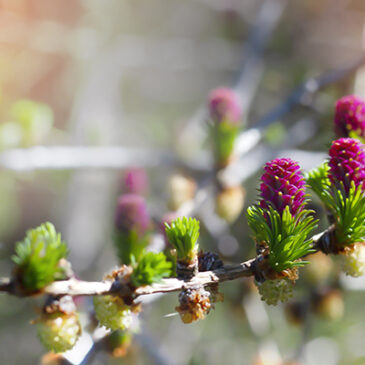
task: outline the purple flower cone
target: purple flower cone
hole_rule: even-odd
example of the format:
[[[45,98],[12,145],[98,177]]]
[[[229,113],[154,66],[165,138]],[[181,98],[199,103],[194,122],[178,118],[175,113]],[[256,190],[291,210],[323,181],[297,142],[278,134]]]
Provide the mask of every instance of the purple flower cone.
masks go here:
[[[345,96],[338,100],[336,104],[334,121],[335,127],[335,133],[340,137],[348,137],[351,130],[361,137],[365,139],[365,100],[362,99],[354,95],[348,95],[350,96]]]
[[[363,191],[365,190],[365,149],[363,144],[356,139],[348,138],[341,138],[333,142],[329,152],[330,158],[329,165],[330,169],[329,173],[329,177],[332,183],[339,188],[341,188],[341,182],[345,189],[346,193],[348,193],[350,189],[352,180],[354,182],[356,187],[361,186]]]
[[[124,233],[128,233],[132,231],[136,231],[139,236],[143,236],[149,228],[150,224],[150,217],[148,213],[144,198],[139,195],[133,194],[126,194],[119,197],[116,210],[115,219],[115,225],[118,230]]]
[[[124,181],[125,188],[128,193],[137,194],[138,194],[142,195],[146,193],[148,189],[148,177],[145,170],[143,169],[136,168],[132,168],[128,170],[127,170],[125,174]]]
[[[224,119],[231,123],[236,124],[241,120],[242,114],[242,108],[241,103],[236,93],[232,90],[228,88],[219,88],[212,91],[209,96],[209,110],[211,118],[216,122],[221,123]]]
[[[265,171],[261,178],[262,182],[260,186],[261,195],[260,206],[266,210],[270,205],[281,214],[284,210],[286,206],[289,206],[290,212],[294,215],[303,209],[303,207],[305,200],[305,181],[300,169],[298,163],[288,158],[283,158],[279,159],[275,159],[267,163],[264,168]]]

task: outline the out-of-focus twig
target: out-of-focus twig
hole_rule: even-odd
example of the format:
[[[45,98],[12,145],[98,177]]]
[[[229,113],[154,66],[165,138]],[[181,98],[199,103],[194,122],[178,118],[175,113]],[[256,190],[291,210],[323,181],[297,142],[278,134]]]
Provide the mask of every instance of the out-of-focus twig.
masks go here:
[[[134,337],[138,343],[142,346],[143,350],[149,355],[149,357],[155,365],[175,365],[175,361],[172,357],[167,357],[160,349],[157,343],[156,344],[153,338],[153,337],[144,331],[140,333],[137,333]]]
[[[283,102],[270,111],[251,128],[242,132],[236,140],[235,153],[237,157],[237,161],[231,164],[225,169],[220,172],[218,177],[222,185],[234,185],[239,184],[252,175],[266,160],[274,155],[279,155],[280,151],[276,151],[265,146],[252,151],[261,141],[263,137],[265,127],[283,117],[298,105],[321,89],[340,81],[354,73],[365,64],[365,52],[359,58],[343,69],[328,72],[315,78],[310,78],[300,86],[293,91]],[[309,119],[298,121],[289,132],[289,142],[285,148],[294,148],[312,136],[315,130],[313,121]],[[197,204],[201,204],[206,201],[209,197],[206,192],[211,188],[208,181],[204,180],[205,182],[200,184],[199,197],[200,198],[186,204],[182,209],[186,213],[196,212],[198,208]],[[317,154],[316,159],[317,162],[321,154]],[[299,154],[303,157],[306,153]],[[298,127],[300,130],[298,134]]]
[[[305,303],[304,306],[304,323],[302,328],[301,339],[300,343],[296,352],[294,356],[294,361],[299,361],[303,360],[304,356],[305,346],[308,341],[313,323],[310,311],[311,301],[311,297],[309,297]]]
[[[0,169],[6,169],[16,171],[51,170],[74,169],[102,169],[134,167],[153,167],[159,165],[165,165],[173,163],[175,160],[173,156],[165,151],[120,147],[116,146],[96,147],[72,146],[37,146],[26,149],[11,149],[0,153]]]
[[[260,129],[264,128],[273,122],[283,117],[288,113],[296,106],[301,104],[305,105],[307,100],[317,92],[322,89],[338,82],[350,76],[360,68],[365,65],[365,53],[362,53],[356,60],[341,69],[330,71],[316,77],[312,77],[308,79],[290,93],[288,97],[276,107],[271,110],[255,124],[255,127]]]
[[[261,168],[266,161],[274,156],[288,156],[300,162],[301,166],[305,169],[310,169],[322,162],[325,155],[319,152],[309,152],[296,149],[297,146],[310,139],[316,132],[316,125],[314,121],[305,119],[297,121],[287,132],[287,137],[284,145],[279,148],[269,147],[265,145],[258,145],[255,150],[251,150],[251,146],[257,143],[261,137],[258,130],[251,129],[246,131],[239,142],[240,153],[236,153],[237,159],[230,164],[224,169],[217,173],[217,179],[222,186],[236,186],[243,183]],[[194,198],[190,201],[184,203],[177,213],[180,215],[195,215],[199,210],[214,194],[214,181],[211,176],[207,176],[201,182]],[[220,231],[224,232],[224,224],[222,220],[221,228],[215,223],[215,227]]]
[[[17,171],[28,171],[42,169],[67,169],[90,168],[122,168],[132,166],[137,166],[151,167],[165,163],[169,164],[177,161],[174,157],[164,151],[128,148],[115,146],[105,147],[74,147],[70,146],[52,147],[37,146],[29,149],[14,149],[3,151],[0,155],[0,168]],[[328,72],[321,76],[309,79],[296,89],[280,104],[268,113],[256,123],[255,127],[241,133],[237,140],[236,151],[241,157],[257,146],[261,139],[263,129],[268,125],[284,116],[305,99],[323,88],[340,81],[349,76],[365,64],[365,53],[359,58],[347,67],[339,70]]]
[[[262,167],[264,163],[275,156],[285,156],[298,160],[303,168],[308,169],[312,168],[323,161],[320,160],[326,156],[322,153],[301,151],[296,148],[314,136],[317,130],[317,123],[311,119],[301,119],[292,125],[287,131],[287,137],[283,144],[278,148],[271,147],[262,144],[258,145],[255,149],[250,151],[246,145],[246,154],[238,155],[236,160],[218,173],[218,178],[221,184],[229,186],[234,186],[241,183],[250,177]],[[245,148],[244,143],[241,147]]]
[[[244,54],[241,66],[233,82],[234,87],[241,99],[242,105],[246,116],[255,94],[264,68],[262,58],[263,52],[270,40],[275,29],[278,24],[288,2],[287,0],[267,0],[262,3],[256,18],[250,31],[248,39],[244,47]]]
[[[344,68],[322,74],[317,77],[313,77],[308,79],[292,91],[285,100],[265,114],[261,119],[254,123],[252,128],[242,132],[237,139],[235,149],[237,155],[242,156],[250,151],[257,146],[262,139],[264,129],[269,125],[281,119],[298,105],[305,105],[313,95],[322,89],[341,81],[350,76],[363,66],[365,65],[365,53],[362,53],[359,58],[354,61]]]
[[[236,91],[240,98],[246,117],[260,81],[263,70],[262,54],[268,43],[274,30],[278,23],[287,3],[287,0],[264,0],[261,5],[254,21],[247,40],[243,46],[243,55],[241,64],[232,82],[232,86]],[[180,143],[185,146],[186,140],[191,141],[192,137],[200,142],[205,137],[206,133],[203,126],[207,115],[206,107],[202,105],[186,123],[183,131],[180,132]]]

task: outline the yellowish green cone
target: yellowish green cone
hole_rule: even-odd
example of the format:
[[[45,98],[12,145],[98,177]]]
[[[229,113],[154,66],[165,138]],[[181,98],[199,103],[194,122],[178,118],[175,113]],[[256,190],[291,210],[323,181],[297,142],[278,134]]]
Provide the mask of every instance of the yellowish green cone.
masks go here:
[[[104,296],[94,296],[94,306],[96,317],[99,320],[100,324],[112,330],[123,330],[128,329],[132,322],[132,313],[129,306],[124,303],[123,299],[116,296],[106,295]]]
[[[37,321],[37,330],[39,338],[43,345],[50,351],[58,353],[67,351],[74,347],[81,333],[81,328],[78,316],[76,313],[66,314],[58,312],[59,313],[47,314],[43,314],[39,321]]]
[[[294,281],[290,280],[291,279],[283,278],[285,279],[266,280],[262,283],[258,284],[258,289],[261,296],[261,300],[265,301],[268,305],[277,305],[279,301],[286,302],[293,295]]]
[[[352,250],[347,251],[341,255],[340,253],[341,263],[342,269],[346,275],[356,277],[362,276],[365,271],[365,245],[360,243],[361,244],[355,244]]]

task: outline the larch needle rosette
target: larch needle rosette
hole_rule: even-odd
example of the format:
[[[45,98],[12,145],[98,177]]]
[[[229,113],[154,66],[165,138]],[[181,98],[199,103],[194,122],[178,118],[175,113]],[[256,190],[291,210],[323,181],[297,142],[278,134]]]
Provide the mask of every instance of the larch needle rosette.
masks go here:
[[[276,304],[280,301],[286,301],[292,294],[293,287],[298,275],[297,268],[306,264],[301,258],[314,251],[311,245],[312,241],[309,237],[316,225],[316,221],[312,218],[312,211],[306,209],[307,200],[305,190],[305,180],[298,163],[288,158],[273,159],[265,165],[261,179],[259,204],[249,207],[247,211],[248,224],[253,232],[253,236],[257,246],[257,251],[262,255],[257,265],[261,274],[256,279],[262,299],[269,304]]]
[[[341,260],[344,272],[348,275],[357,277],[363,275],[365,268],[365,248],[364,244],[365,238],[365,147],[359,140],[351,138],[341,138],[332,142],[329,152],[329,158],[328,162],[313,170],[308,173],[308,182],[312,189],[319,197],[325,206],[334,225],[334,239],[330,247],[326,248],[329,253],[338,254]]]

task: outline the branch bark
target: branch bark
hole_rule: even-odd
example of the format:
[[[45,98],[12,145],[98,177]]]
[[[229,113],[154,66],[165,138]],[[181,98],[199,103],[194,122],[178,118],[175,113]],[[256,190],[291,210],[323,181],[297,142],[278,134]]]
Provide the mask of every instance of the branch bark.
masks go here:
[[[137,287],[132,294],[128,285],[117,280],[111,281],[92,282],[79,280],[75,278],[71,278],[63,281],[56,281],[44,288],[39,294],[46,294],[56,296],[68,295],[75,296],[84,296],[107,295],[107,294],[124,296],[130,295],[134,298],[145,295],[160,293],[168,293],[201,286],[208,286],[214,284],[237,279],[244,277],[250,277],[255,275],[255,263],[260,259],[260,256],[238,264],[228,265],[213,271],[200,272],[189,280],[186,281],[175,278],[171,278],[163,279],[161,282],[146,286]],[[333,239],[333,235],[334,227],[332,226],[326,230],[312,237],[313,243],[313,247],[318,251],[330,252],[328,249]],[[12,283],[11,279],[5,278],[0,281],[0,292],[5,292],[11,295],[21,296],[26,296]]]

